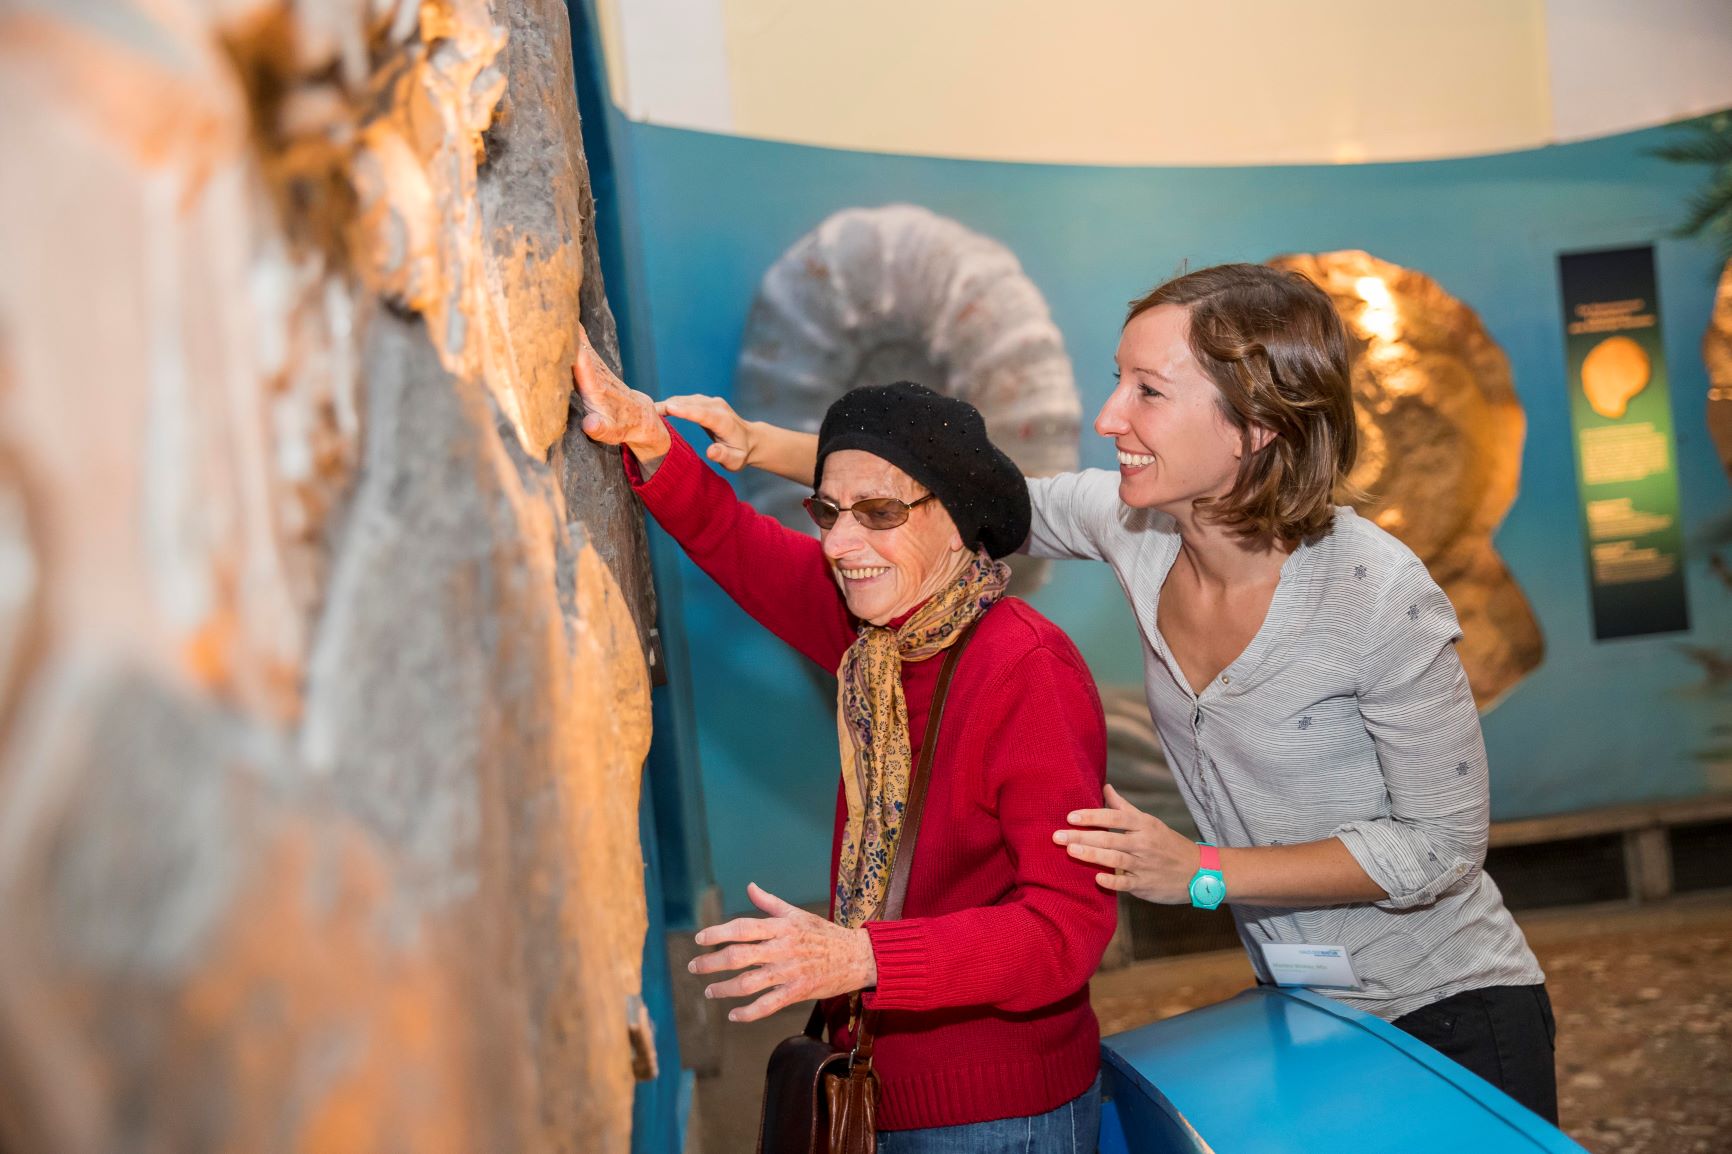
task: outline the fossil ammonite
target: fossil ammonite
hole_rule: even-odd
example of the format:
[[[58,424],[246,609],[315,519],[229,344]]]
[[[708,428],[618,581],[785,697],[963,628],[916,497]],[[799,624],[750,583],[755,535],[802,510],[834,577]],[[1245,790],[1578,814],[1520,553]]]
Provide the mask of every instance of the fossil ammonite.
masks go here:
[[[750,312],[738,365],[735,402],[746,416],[815,433],[829,404],[851,388],[907,379],[972,402],[984,416],[991,438],[1028,475],[1046,475],[1076,468],[1080,404],[1068,355],[1043,297],[1006,246],[922,207],[901,204],[838,211],[796,242],[766,271]],[[800,502],[806,490],[768,475],[749,472],[741,482],[748,501],[793,527],[812,530]],[[1044,563],[1017,556],[1015,589],[1025,591],[1038,583]]]
[[[1425,562],[1456,608],[1464,634],[1459,650],[1479,705],[1487,707],[1541,662],[1545,646],[1530,606],[1493,546],[1492,537],[1518,494],[1525,416],[1514,391],[1508,361],[1474,311],[1424,274],[1383,261],[1360,250],[1280,256],[1268,263],[1305,274],[1330,294],[1359,346],[1351,375],[1361,441],[1358,463],[1350,477],[1359,511],[1403,541]],[[1628,389],[1628,365],[1618,360],[1615,391]]]

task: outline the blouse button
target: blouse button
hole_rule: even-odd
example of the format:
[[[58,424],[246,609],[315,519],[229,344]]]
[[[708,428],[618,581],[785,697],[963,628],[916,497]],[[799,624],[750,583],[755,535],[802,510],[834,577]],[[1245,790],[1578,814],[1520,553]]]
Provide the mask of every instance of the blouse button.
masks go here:
[[[1220,679],[1222,684],[1230,684],[1230,678],[1224,674]]]

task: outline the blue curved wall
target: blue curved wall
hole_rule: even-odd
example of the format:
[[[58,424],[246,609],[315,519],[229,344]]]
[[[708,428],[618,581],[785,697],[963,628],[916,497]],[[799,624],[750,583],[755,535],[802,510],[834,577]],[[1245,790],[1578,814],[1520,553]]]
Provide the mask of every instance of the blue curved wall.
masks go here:
[[[1496,818],[1514,818],[1642,799],[1689,796],[1709,788],[1712,749],[1731,745],[1732,696],[1710,689],[1679,643],[1727,646],[1732,639],[1732,589],[1707,567],[1713,542],[1732,559],[1732,490],[1704,430],[1705,374],[1699,350],[1720,265],[1710,244],[1668,237],[1704,174],[1647,157],[1668,129],[1488,158],[1389,165],[1236,169],[1119,169],[999,164],[839,152],[616,122],[628,139],[618,143],[619,189],[636,219],[632,310],[650,392],[730,391],[742,328],[761,273],[796,239],[838,208],[915,201],[1007,243],[1046,296],[1070,349],[1088,417],[1105,397],[1123,302],[1188,263],[1265,259],[1277,253],[1355,248],[1427,273],[1476,310],[1508,356],[1529,422],[1520,495],[1495,542],[1533,604],[1547,642],[1546,662],[1485,717]],[[1594,643],[1565,382],[1556,259],[1558,251],[1656,242],[1686,537],[1691,634]],[[822,901],[837,763],[829,701],[793,655],[756,628],[682,558],[683,612],[713,865],[728,909],[742,908],[748,879],[796,901]],[[1136,632],[1107,568],[1063,563],[1033,601],[1077,639],[1102,683],[1140,679]],[[1083,464],[1112,467],[1108,445],[1084,429]]]

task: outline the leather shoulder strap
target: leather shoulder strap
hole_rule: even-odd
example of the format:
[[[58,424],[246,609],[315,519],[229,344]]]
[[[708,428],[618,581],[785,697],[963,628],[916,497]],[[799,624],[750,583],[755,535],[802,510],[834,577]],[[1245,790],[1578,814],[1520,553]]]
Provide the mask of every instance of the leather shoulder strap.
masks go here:
[[[901,918],[923,812],[926,790],[940,735],[942,718],[952,676],[979,622],[978,616],[947,651],[934,694],[927,721],[921,750],[911,778],[897,850],[892,866],[887,894],[873,920],[896,920]]]

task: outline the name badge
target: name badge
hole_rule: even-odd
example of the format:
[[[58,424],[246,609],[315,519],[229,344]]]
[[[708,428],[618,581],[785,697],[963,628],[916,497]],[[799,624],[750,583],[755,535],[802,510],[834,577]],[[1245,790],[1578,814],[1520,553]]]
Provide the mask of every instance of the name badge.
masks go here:
[[[1361,988],[1353,969],[1348,952],[1343,946],[1334,945],[1263,943],[1262,950],[1270,976],[1277,985],[1353,989]]]

